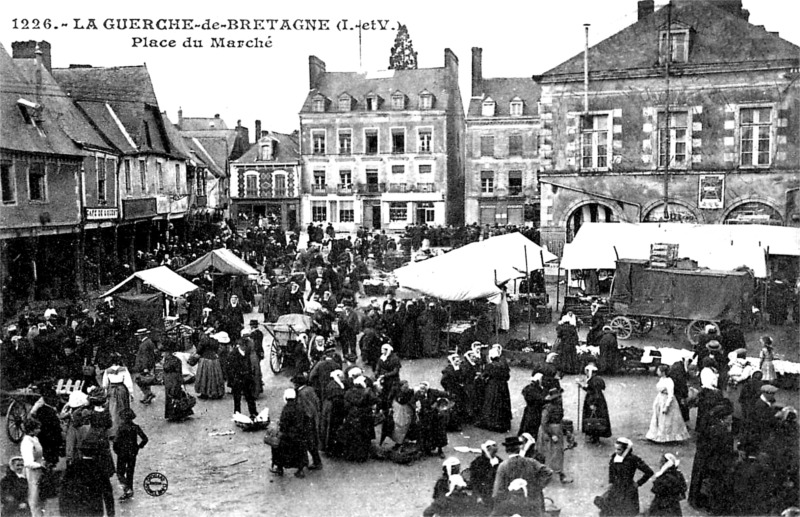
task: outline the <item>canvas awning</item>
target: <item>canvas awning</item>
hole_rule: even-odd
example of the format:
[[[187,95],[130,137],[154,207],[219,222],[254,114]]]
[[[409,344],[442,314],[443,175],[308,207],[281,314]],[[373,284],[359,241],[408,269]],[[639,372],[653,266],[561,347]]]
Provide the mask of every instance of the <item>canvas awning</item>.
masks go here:
[[[543,269],[545,263],[557,259],[555,255],[537,245],[518,232],[494,237],[483,241],[472,243],[439,256],[420,262],[410,264],[394,271],[399,285],[443,300],[460,301],[488,298],[492,301],[499,301],[500,290],[497,286],[512,279],[525,277],[526,268],[525,257],[526,251],[529,271]]]
[[[108,291],[99,297],[103,298],[121,290],[126,285],[133,281],[137,280],[144,284],[164,293],[169,296],[176,297],[183,295],[198,288],[198,286],[187,280],[165,266],[158,267],[134,273],[122,282],[118,284]]]
[[[206,269],[211,268],[220,274],[243,275],[257,275],[260,273],[228,249],[220,248],[211,251],[177,271],[189,276],[196,276],[202,274]]]
[[[560,268],[571,270],[580,269],[615,269],[617,258],[649,260],[650,245],[656,243],[678,243],[678,257],[696,260],[699,267],[720,270],[733,270],[742,266],[749,267],[759,279],[766,276],[766,250],[775,255],[800,255],[800,229],[759,225],[697,225],[673,223],[648,223],[638,224],[616,223],[584,223],[571,243],[565,245]]]

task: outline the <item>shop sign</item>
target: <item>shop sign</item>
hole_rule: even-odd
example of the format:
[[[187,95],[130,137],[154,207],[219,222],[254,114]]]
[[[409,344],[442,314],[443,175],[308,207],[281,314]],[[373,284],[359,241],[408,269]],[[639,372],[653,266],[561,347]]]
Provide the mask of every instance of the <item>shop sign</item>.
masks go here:
[[[723,208],[724,202],[724,175],[700,175],[699,180],[698,205],[700,209],[719,209]]]
[[[96,220],[105,220],[114,219],[118,218],[119,211],[117,207],[99,208],[93,208],[85,207],[85,215],[86,219],[91,221]]]

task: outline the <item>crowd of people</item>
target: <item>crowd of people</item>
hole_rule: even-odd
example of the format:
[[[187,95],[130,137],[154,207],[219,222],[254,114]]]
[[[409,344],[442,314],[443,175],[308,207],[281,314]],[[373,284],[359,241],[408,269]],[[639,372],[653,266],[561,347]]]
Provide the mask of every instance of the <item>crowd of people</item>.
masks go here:
[[[290,468],[298,478],[323,467],[322,456],[360,463],[387,453],[381,446],[390,439],[389,458],[403,463],[427,455],[444,457],[449,433],[472,425],[501,435],[513,431],[509,382],[512,372],[501,345],[490,345],[491,325],[478,325],[487,335],[467,346],[453,347],[440,334],[449,314],[437,300],[368,299],[363,284],[391,253],[404,245],[381,233],[360,232],[354,238],[337,239],[319,225],[308,226],[309,247],[298,250],[298,236],[273,227],[252,227],[243,236],[224,229],[219,237],[190,245],[170,244],[141,255],[142,267],[161,265],[177,268],[213,246],[227,246],[263,272],[257,282],[213,279],[209,272],[191,280],[200,287],[170,304],[174,318],[196,330],[189,341],[165,339],[137,321],[118,317],[113,300],[105,300],[91,311],[77,306],[60,312],[50,308],[40,317],[27,312],[6,329],[2,342],[3,390],[36,383],[41,396],[26,422],[20,457],[12,458],[3,487],[4,516],[21,511],[39,516],[41,481],[63,456],[67,462],[58,502],[63,515],[115,514],[110,477],[116,474],[123,488],[121,500],[132,498],[137,453],[148,441],[133,411],[136,386],[143,406],[157,398],[152,386],[163,382],[164,418],[177,423],[191,416],[197,399],[186,390],[182,352],[196,368],[193,391],[200,400],[222,399],[230,390],[234,413],[258,418],[257,400],[265,386],[260,374],[264,355],[262,322],[270,323],[287,314],[306,314],[313,330],[288,342],[293,388],[284,391],[284,405],[271,435],[271,471],[278,476]],[[749,365],[741,331],[725,326],[719,336],[712,327],[702,336],[693,360],[659,368],[647,441],[669,445],[689,439],[690,407],[697,407],[695,430],[698,448],[688,484],[674,455],[664,453],[656,470],[634,453],[632,441],[617,436],[608,469],[610,488],[594,500],[603,515],[637,515],[640,509],[638,488],[652,479],[651,515],[680,515],[680,501],[688,496],[691,506],[720,515],[773,514],[798,503],[797,411],[775,405],[776,379],[771,339],[762,337],[759,365]],[[522,393],[526,406],[517,433],[502,440],[508,458],[501,460],[495,440],[486,441],[469,467],[471,475],[465,480],[456,459],[447,458],[425,515],[544,515],[545,501],[542,491],[552,480],[573,483],[565,465],[565,452],[576,447],[575,433],[581,431],[593,445],[613,436],[612,419],[604,393],[621,362],[614,332],[594,307],[587,344],[598,347],[599,353],[587,366],[577,359],[579,340],[574,316],[566,313],[557,327],[557,341],[543,363],[535,366]],[[440,378],[411,385],[403,373],[403,361],[447,356]],[[563,415],[563,376],[583,373],[577,383],[584,397],[580,430]],[[61,409],[53,382],[46,379],[79,379],[82,386]],[[404,238],[412,248],[436,229],[411,226]],[[465,240],[486,228],[464,229]],[[262,317],[245,321],[255,311]]]

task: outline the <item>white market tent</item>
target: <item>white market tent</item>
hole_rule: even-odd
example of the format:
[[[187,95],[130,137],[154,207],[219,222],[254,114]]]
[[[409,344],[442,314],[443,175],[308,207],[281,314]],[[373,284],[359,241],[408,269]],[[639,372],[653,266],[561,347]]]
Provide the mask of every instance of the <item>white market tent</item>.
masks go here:
[[[165,266],[158,267],[145,270],[134,273],[122,282],[118,284],[108,291],[100,296],[102,298],[121,290],[126,285],[133,281],[140,281],[142,284],[147,285],[172,297],[177,297],[185,294],[198,288],[198,286],[187,280]]]
[[[211,251],[187,265],[179,269],[178,272],[191,276],[196,276],[201,274],[210,267],[220,274],[245,275],[258,275],[258,271],[253,268],[242,259],[228,249],[220,248]]]
[[[555,255],[537,245],[518,232],[493,237],[483,241],[472,243],[439,256],[420,262],[410,264],[394,271],[399,285],[440,299],[452,301],[462,301],[485,298],[498,303],[501,290],[496,286],[513,279],[524,278],[526,273],[525,253],[530,271],[543,269],[545,263],[557,259]]]
[[[766,254],[800,256],[800,229],[796,228],[759,225],[692,225],[677,223],[645,223],[639,224],[617,223],[585,223],[581,227],[573,241],[565,246],[560,267],[567,270],[586,269],[615,269],[617,257],[621,258],[649,260],[650,245],[656,243],[674,243],[679,245],[678,256],[696,260],[699,267],[717,270],[732,270],[741,266],[749,267],[759,279],[766,277]]]

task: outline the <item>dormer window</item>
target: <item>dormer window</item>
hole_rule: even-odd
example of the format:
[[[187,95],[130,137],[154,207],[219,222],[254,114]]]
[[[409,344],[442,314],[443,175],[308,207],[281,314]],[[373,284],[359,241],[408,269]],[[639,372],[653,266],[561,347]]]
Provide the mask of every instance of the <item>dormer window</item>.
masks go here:
[[[660,31],[659,42],[659,61],[663,66],[669,58],[670,63],[684,63],[688,62],[690,35],[689,27],[674,26],[669,30],[664,29]]]
[[[482,102],[482,116],[495,116],[495,109],[496,105],[494,100],[488,97]]]
[[[523,101],[518,97],[514,97],[516,98],[512,99],[509,105],[509,114],[512,116],[523,116]]]
[[[338,110],[341,112],[347,112],[351,111],[352,107],[352,97],[347,94],[342,94],[338,99]]]
[[[272,140],[270,140],[260,144],[259,153],[259,159],[263,161],[272,161],[274,156],[273,151],[273,144]]]
[[[403,93],[398,91],[393,94],[391,99],[392,103],[392,110],[401,110],[405,109],[406,105],[406,97]]]
[[[377,95],[373,93],[369,93],[366,97],[366,111],[377,111],[380,106],[380,102],[381,98]]]
[[[326,111],[326,101],[325,97],[321,95],[316,95],[312,100],[312,104],[311,108],[313,112],[321,113]]]
[[[420,109],[426,110],[433,108],[434,100],[433,94],[425,90],[419,94],[420,98]]]

